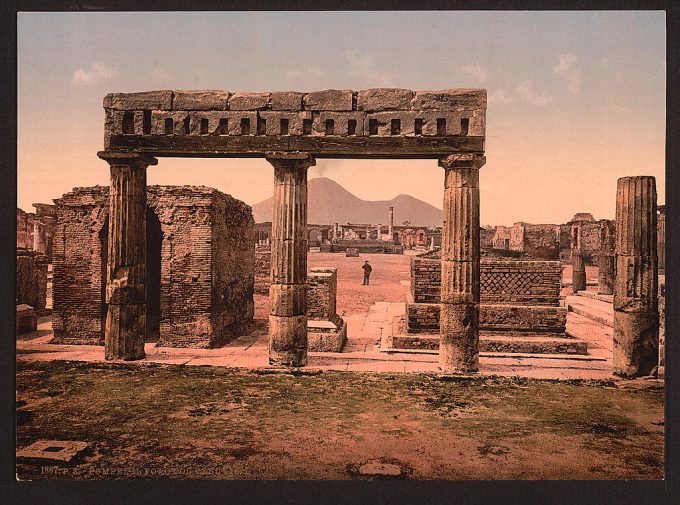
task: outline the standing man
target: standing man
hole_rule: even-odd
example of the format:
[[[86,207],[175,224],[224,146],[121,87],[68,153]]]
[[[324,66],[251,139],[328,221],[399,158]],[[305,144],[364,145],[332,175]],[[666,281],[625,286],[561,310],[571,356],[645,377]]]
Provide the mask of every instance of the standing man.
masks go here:
[[[364,280],[363,285],[369,285],[370,273],[371,275],[372,268],[367,259],[362,267],[364,271]]]

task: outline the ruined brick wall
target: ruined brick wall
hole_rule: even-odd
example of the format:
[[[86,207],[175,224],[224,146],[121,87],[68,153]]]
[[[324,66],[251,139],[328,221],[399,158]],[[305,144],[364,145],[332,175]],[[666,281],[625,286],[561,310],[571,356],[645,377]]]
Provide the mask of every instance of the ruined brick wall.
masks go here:
[[[253,316],[252,299],[254,268],[252,213],[250,207],[212,188],[149,186],[147,197],[147,245],[149,253],[147,264],[147,337],[157,336],[159,345],[186,347],[207,347],[218,345],[231,337],[231,331]],[[55,342],[102,344],[106,308],[103,295],[107,248],[108,187],[78,188],[56,201],[58,218],[54,252],[53,281]],[[161,258],[151,258],[152,250]]]
[[[494,239],[496,232],[496,228],[489,226],[487,227],[480,228],[480,248],[487,249],[494,248]],[[439,245],[441,242],[439,240]]]
[[[255,259],[255,292],[262,294],[268,294],[271,281],[271,246],[256,246],[254,251]]]
[[[213,228],[213,244],[218,245],[212,248],[212,281],[212,306],[213,330],[218,339],[211,345],[216,345],[237,335],[254,318],[254,279],[255,251],[252,245],[255,239],[254,222],[251,208],[244,203],[228,195],[216,192],[214,201],[215,215],[215,224]]]
[[[663,367],[665,367],[665,275],[658,275],[658,281],[659,285],[658,290],[658,300],[659,322],[659,362],[660,374],[663,374]]]
[[[37,254],[29,251],[18,251],[16,267],[16,303],[29,305],[39,314],[45,309],[47,298],[47,275],[48,265],[46,256]]]
[[[524,240],[523,249],[529,257],[537,259],[554,260],[558,260],[560,248],[559,235],[559,226],[550,224],[532,224],[524,223]]]
[[[307,315],[309,319],[318,320],[332,320],[336,315],[337,277],[337,269],[328,267],[316,267],[310,269],[307,279],[308,289],[307,293],[308,303]]]
[[[29,222],[29,214],[21,209],[17,207],[17,249],[32,249],[32,222],[31,225],[31,232],[28,231]]]
[[[103,296],[107,243],[108,187],[95,186],[90,188],[76,188],[57,201],[57,225],[55,229],[53,257],[53,318],[54,342],[60,342],[78,344],[103,344],[103,325],[105,313],[102,300]]]
[[[553,306],[558,306],[561,284],[561,264],[556,261],[525,261],[489,259],[480,262],[480,303]],[[441,262],[437,260],[413,257],[411,261],[411,294],[415,303],[436,303],[440,302]]]

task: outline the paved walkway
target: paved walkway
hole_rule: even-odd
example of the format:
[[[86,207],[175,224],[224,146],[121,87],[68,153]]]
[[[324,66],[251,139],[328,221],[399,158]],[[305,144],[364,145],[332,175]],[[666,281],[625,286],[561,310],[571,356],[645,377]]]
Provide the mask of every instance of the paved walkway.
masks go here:
[[[395,373],[406,372],[439,373],[436,352],[381,352],[381,339],[384,349],[393,333],[393,319],[405,311],[404,303],[376,302],[366,314],[353,314],[344,316],[348,326],[348,343],[342,353],[309,353],[308,370],[362,371]],[[570,311],[566,330],[574,336],[588,341],[590,352],[587,356],[564,356],[481,353],[479,374],[558,379],[611,379],[611,329]],[[265,321],[256,321],[251,332],[218,349],[185,349],[157,347],[152,343],[145,344],[146,358],[135,363],[158,363],[201,366],[220,366],[240,368],[275,369],[268,364],[268,341]],[[19,360],[66,360],[104,362],[104,350],[102,346],[50,344],[52,335],[50,318],[42,318],[37,332],[17,337],[17,354]]]

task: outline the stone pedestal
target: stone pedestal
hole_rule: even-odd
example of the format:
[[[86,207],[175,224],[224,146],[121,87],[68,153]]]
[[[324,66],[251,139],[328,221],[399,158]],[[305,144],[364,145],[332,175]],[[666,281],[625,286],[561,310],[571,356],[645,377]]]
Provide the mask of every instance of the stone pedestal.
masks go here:
[[[105,356],[107,360],[135,360],[144,358],[144,344],[146,332],[146,257],[147,250],[146,237],[146,167],[157,164],[157,160],[148,156],[129,153],[101,152],[97,155],[110,164],[111,181],[109,200],[109,222],[107,268],[106,301],[108,305],[105,332]]]
[[[466,373],[478,370],[479,352],[480,252],[479,219],[479,169],[485,162],[485,157],[469,154],[461,154],[443,157],[438,164],[445,169],[445,186],[443,206],[442,248],[441,261],[441,293],[439,367],[445,373]]]
[[[617,185],[616,218],[616,280],[614,292],[614,311],[613,363],[614,373],[626,377],[648,376],[658,365],[659,336],[657,250],[657,217],[655,179],[649,176],[619,178]]]
[[[266,158],[274,167],[275,176],[271,244],[271,261],[272,283],[270,290],[270,327],[269,364],[296,367],[305,366],[307,362],[307,237],[305,232],[307,221],[307,169],[315,164],[313,158],[305,153],[270,153]]]

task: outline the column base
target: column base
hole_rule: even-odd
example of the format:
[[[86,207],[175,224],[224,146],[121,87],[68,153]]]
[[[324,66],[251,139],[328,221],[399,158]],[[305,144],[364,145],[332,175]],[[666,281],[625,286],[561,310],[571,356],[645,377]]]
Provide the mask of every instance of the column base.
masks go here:
[[[440,311],[440,330],[441,334],[439,346],[439,368],[445,373],[457,374],[476,372],[479,368],[479,305],[474,303],[452,304],[442,303]]]
[[[657,312],[629,312],[615,311],[614,320],[613,353],[613,369],[615,375],[630,378],[650,375],[659,363],[659,317]]]
[[[139,360],[145,358],[144,344],[146,333],[146,304],[123,305],[109,304],[106,321],[105,338],[105,360]]]
[[[269,315],[269,331],[270,335],[269,354],[269,365],[295,367],[302,367],[307,365],[307,315],[289,316],[283,316]]]

